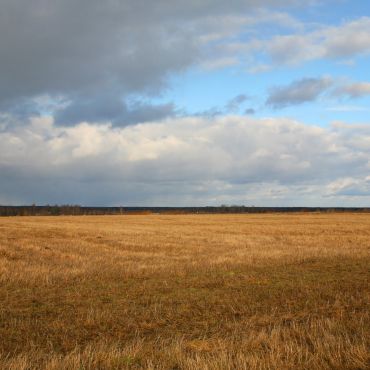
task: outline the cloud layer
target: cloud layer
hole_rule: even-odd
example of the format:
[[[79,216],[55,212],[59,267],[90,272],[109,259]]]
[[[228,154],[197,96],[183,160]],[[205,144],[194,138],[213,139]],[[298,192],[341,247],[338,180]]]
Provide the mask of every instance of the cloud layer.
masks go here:
[[[34,201],[40,203],[71,202],[100,205],[106,204],[181,205],[235,203],[270,205],[344,204],[348,201],[361,205],[364,197],[370,198],[369,176],[370,170],[370,134],[369,125],[354,127],[339,123],[328,129],[306,125],[289,119],[270,119],[260,120],[237,116],[227,116],[215,119],[199,118],[179,118],[116,129],[110,125],[94,125],[82,123],[73,127],[59,127],[54,125],[51,118],[33,119],[27,127],[0,132],[0,171],[2,175],[0,194],[8,194],[0,200],[1,203]]]

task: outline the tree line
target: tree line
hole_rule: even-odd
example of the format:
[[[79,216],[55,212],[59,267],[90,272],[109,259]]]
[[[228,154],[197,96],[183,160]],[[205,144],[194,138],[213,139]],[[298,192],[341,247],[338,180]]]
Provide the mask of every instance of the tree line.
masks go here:
[[[88,207],[77,205],[37,205],[33,204],[28,206],[0,206],[0,216],[47,216],[70,215],[108,215],[131,214],[147,214],[154,213],[177,214],[216,213],[272,213],[281,212],[285,213],[304,212],[370,212],[370,208],[354,207],[259,207],[239,205],[229,205],[201,207]]]

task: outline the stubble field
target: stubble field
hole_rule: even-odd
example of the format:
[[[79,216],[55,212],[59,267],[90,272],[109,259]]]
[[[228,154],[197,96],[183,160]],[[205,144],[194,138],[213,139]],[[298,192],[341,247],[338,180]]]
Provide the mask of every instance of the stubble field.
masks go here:
[[[367,369],[369,365],[369,318],[370,214],[346,214],[188,215],[156,215],[0,218],[0,369],[234,369]]]

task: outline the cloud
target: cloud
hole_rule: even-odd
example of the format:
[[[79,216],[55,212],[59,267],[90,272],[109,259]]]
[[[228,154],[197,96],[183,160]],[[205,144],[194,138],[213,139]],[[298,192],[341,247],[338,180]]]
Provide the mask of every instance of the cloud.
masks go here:
[[[56,123],[70,124],[82,121],[97,122],[109,121],[119,125],[153,120],[172,115],[175,108],[170,103],[156,106],[148,102],[153,96],[157,97],[167,90],[170,77],[195,66],[211,69],[248,65],[248,71],[265,71],[272,68],[274,63],[286,63],[297,62],[318,58],[349,58],[369,51],[369,18],[365,17],[334,27],[320,27],[308,33],[304,24],[289,14],[281,11],[282,7],[295,6],[300,3],[295,0],[234,0],[226,3],[220,0],[161,1],[127,0],[117,1],[109,0],[103,4],[98,0],[56,0],[52,1],[38,0],[26,2],[19,0],[3,0],[1,5],[0,22],[0,49],[2,53],[0,68],[0,112],[17,115],[25,121],[30,117],[46,112],[56,113]],[[142,106],[130,107],[132,96],[139,97]],[[269,55],[271,60],[257,60],[262,53]],[[40,101],[41,96],[50,102]],[[255,35],[262,34],[261,40]],[[50,99],[59,104],[51,104]]]
[[[0,110],[11,110],[11,106],[19,106],[20,101],[33,102],[36,97],[48,95],[53,98],[63,97],[79,110],[105,91],[124,99],[132,94],[157,95],[165,88],[170,75],[181,72],[205,59],[209,51],[207,47],[213,40],[234,34],[261,6],[274,7],[293,4],[293,0],[282,0],[276,1],[236,0],[226,3],[220,0],[160,1],[133,0],[107,1],[103,3],[99,0],[36,0],[25,2],[21,0],[2,0],[0,18],[0,47],[1,53],[0,76]],[[284,22],[284,17],[280,14],[279,22]]]
[[[354,196],[358,197],[359,196],[366,196],[366,197],[370,196],[370,175],[365,177],[356,178],[352,178],[344,177],[346,178],[341,178],[333,182],[328,185],[328,195],[333,196],[350,196],[348,197]]]
[[[321,78],[306,78],[292,82],[291,84],[284,86],[280,86],[272,88],[269,94],[266,104],[276,109],[286,107],[292,105],[297,105],[316,100],[318,97],[332,85],[332,80],[326,76]]]
[[[317,33],[317,37],[324,37],[323,48],[324,46],[324,56],[331,58],[347,58],[361,54],[365,54],[370,52],[370,17],[362,17],[358,19],[348,22],[341,26],[337,27],[329,27],[322,31]]]
[[[254,51],[254,46],[259,42],[253,41],[253,35],[260,34],[266,38],[271,34],[290,31],[298,32],[304,29],[304,24],[287,13],[277,11],[272,7],[265,9],[262,1],[261,6],[257,10],[252,9],[247,12],[241,12],[237,15],[231,16],[225,16],[221,18],[208,18],[202,22],[200,40],[204,41],[201,55],[202,59],[200,66],[207,70],[220,69],[227,67],[241,67]],[[270,66],[263,65],[261,66],[253,66],[248,69],[254,73],[269,70]],[[243,43],[241,40],[247,40]]]
[[[237,59],[241,63],[247,64],[249,73],[257,73],[269,71],[274,67],[290,65],[298,65],[309,61],[323,59],[345,62],[349,60],[354,64],[354,58],[370,54],[370,18],[366,16],[334,26],[330,26],[315,24],[305,24],[297,22],[298,26],[289,30],[276,29],[270,34],[265,30],[259,33],[264,37],[256,37],[254,32],[249,33],[249,37],[245,37],[245,31],[242,38],[233,38],[218,47],[218,57],[222,59]]]
[[[176,115],[177,111],[173,103],[159,104],[155,105],[150,103],[139,101],[134,101],[128,104],[117,96],[109,94],[93,96],[92,98],[80,97],[75,99],[64,107],[55,111],[54,117],[57,124],[66,125],[74,125],[81,122],[85,122],[104,123],[108,122],[118,126],[123,126],[157,120]]]
[[[238,94],[226,102],[223,107],[221,106],[214,106],[204,110],[199,111],[192,115],[199,117],[213,118],[224,115],[233,114],[238,114],[245,102],[251,99],[249,95],[243,94]],[[182,112],[185,113],[187,112]]]
[[[344,97],[348,97],[353,99],[368,96],[370,95],[370,83],[368,82],[354,82],[352,83],[348,83],[338,87],[333,91],[333,95],[335,96]]]
[[[339,26],[322,27],[312,32],[304,34],[276,36],[261,46],[271,56],[272,60],[278,63],[291,64],[322,58],[335,59],[347,59],[370,52],[370,17],[363,17],[356,20],[345,23]]]
[[[256,113],[255,109],[251,108],[247,108],[244,113],[244,114],[248,115],[252,115]]]
[[[224,57],[219,58],[213,58],[209,60],[206,59],[201,65],[205,70],[212,70],[221,69],[237,65],[240,63],[238,58],[236,57]]]
[[[245,94],[239,94],[230,100],[225,106],[225,110],[228,112],[237,112],[240,108],[246,101],[250,99],[250,97]]]
[[[338,123],[329,128],[310,126],[288,119],[256,119],[239,116],[227,116],[213,119],[201,117],[171,118],[165,120],[123,127],[115,127],[110,124],[97,125],[82,123],[69,127],[55,125],[52,118],[41,117],[32,119],[25,127],[14,126],[0,132],[0,203],[73,203],[97,205],[181,205],[235,203],[262,205],[293,205],[364,204],[364,197],[357,204],[352,191],[350,199],[343,195],[337,198],[338,188],[333,192],[333,183],[344,178],[350,178],[363,183],[370,173],[370,125],[353,126]]]

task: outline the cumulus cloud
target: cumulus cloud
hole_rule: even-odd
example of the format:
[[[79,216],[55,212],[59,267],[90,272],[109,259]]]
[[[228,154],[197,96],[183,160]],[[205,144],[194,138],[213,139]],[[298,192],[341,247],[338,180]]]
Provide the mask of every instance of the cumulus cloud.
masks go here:
[[[292,82],[291,84],[284,86],[280,86],[272,88],[267,99],[266,104],[274,108],[283,108],[287,106],[293,105],[297,105],[316,100],[318,97],[332,85],[332,80],[326,76],[321,78],[306,78]]]
[[[7,203],[63,203],[67,202],[100,205],[109,204],[143,205],[148,204],[174,205],[215,204],[226,202],[267,205],[345,204],[336,197],[339,188],[333,188],[333,183],[344,178],[351,178],[355,181],[365,181],[370,172],[370,125],[351,127],[339,123],[328,129],[315,126],[310,126],[288,119],[255,119],[238,116],[228,116],[214,119],[197,117],[177,118],[125,127],[114,127],[110,124],[98,125],[83,123],[70,127],[55,126],[52,118],[35,118],[23,129],[16,126],[0,133],[0,203]],[[363,195],[365,187],[359,188]],[[354,197],[354,187],[350,195]]]

